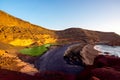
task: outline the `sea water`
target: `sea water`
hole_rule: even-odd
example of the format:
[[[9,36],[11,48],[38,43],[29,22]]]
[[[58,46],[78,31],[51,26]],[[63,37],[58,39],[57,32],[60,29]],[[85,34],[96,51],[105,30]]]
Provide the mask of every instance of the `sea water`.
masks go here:
[[[113,55],[119,57],[120,57],[120,46],[115,46],[103,45],[96,45],[95,44],[94,49],[101,52],[100,54],[103,55]],[[110,54],[105,54],[106,52]]]

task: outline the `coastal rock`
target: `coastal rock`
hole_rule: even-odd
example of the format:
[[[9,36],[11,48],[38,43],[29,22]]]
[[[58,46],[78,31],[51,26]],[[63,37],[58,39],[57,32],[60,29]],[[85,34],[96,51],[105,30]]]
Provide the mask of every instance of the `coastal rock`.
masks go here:
[[[99,80],[115,80],[113,79],[118,80],[120,79],[120,58],[114,56],[110,56],[106,55],[107,56],[103,55],[100,55],[96,57],[94,61],[94,64],[92,65],[87,65],[83,71],[78,75],[77,80],[94,80],[94,78],[97,78]]]
[[[113,56],[105,56],[101,55],[95,58],[94,66],[96,67],[96,68],[92,70],[92,75],[96,76],[97,77],[101,79],[99,80],[115,80],[113,79],[118,80],[120,79],[120,58]]]
[[[38,72],[38,70],[33,67],[35,66],[32,66],[32,65],[21,60],[16,56],[12,54],[10,54],[4,51],[5,50],[0,50],[0,67],[1,69],[5,69],[13,71],[16,71],[24,73],[33,75],[34,74]],[[27,69],[26,70],[26,68],[27,68]]]
[[[82,61],[87,65],[93,65],[94,60],[99,54],[98,55],[99,51],[95,50],[94,47],[96,45],[90,44],[88,44],[83,47],[81,52],[80,53],[81,57],[82,55]]]
[[[108,43],[108,45],[113,46],[120,46],[120,40],[114,40],[116,41],[112,41]]]
[[[8,70],[4,69],[0,69],[0,80],[39,80],[41,79],[35,76],[32,76],[24,73],[13,71]]]
[[[64,58],[68,64],[72,64],[81,65],[84,63],[86,65],[92,65],[94,61],[94,59],[97,55],[98,57],[98,52],[100,52],[94,49],[94,44],[84,44],[80,43],[82,44],[78,43],[80,44],[76,44],[69,46],[71,47],[68,47],[64,54]]]
[[[75,65],[83,65],[82,58],[81,60],[82,56],[81,57],[80,52],[84,46],[86,44],[80,43],[76,44],[73,44],[67,48],[64,54],[64,59],[68,64]]]
[[[81,66],[79,65],[80,66],[76,65],[73,65],[67,64],[63,57],[65,51],[68,47],[69,46],[71,45],[67,45],[53,49],[50,51],[41,56],[37,61],[36,59],[35,66],[38,67],[36,68],[40,70],[40,72],[49,71],[55,71],[67,73],[72,74],[76,74],[81,72],[84,68],[81,64]]]

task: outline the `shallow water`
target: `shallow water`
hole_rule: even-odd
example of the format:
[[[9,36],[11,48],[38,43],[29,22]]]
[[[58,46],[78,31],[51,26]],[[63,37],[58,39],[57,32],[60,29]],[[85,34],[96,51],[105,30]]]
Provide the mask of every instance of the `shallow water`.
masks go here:
[[[107,55],[113,55],[119,57],[120,57],[120,46],[114,46],[102,45],[96,45],[95,44],[94,49],[100,51],[102,55],[106,55],[105,52],[106,52],[110,53]]]

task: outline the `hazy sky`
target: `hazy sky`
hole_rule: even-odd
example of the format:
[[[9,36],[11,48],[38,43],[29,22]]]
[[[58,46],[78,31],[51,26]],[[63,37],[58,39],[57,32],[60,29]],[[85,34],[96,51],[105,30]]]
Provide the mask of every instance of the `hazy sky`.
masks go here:
[[[120,34],[120,0],[0,0],[0,9],[14,16],[38,25],[45,27],[45,28],[57,30],[64,29],[72,27],[78,27],[86,29],[96,30],[103,31],[112,31],[116,32]]]

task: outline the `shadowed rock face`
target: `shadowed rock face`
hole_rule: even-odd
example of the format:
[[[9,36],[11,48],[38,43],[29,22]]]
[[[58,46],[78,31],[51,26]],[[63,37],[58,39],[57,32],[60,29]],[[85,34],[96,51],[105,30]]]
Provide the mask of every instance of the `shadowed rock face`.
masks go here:
[[[86,44],[79,43],[78,44],[74,44],[68,47],[65,52],[64,55],[64,59],[68,64],[75,65],[84,65],[82,61],[82,57],[83,58],[80,54],[80,52],[85,45]]]
[[[6,70],[4,69],[0,69],[0,79],[3,80],[31,80],[29,79],[34,80],[40,80],[38,78],[33,76],[22,73],[13,71]]]
[[[59,47],[52,50],[48,52],[42,56],[37,60],[36,61],[35,63],[36,67],[41,71],[39,72],[48,71],[55,71],[62,72],[70,74],[76,74],[80,72],[84,69],[83,66],[84,65],[78,65],[80,66],[76,65],[71,65],[66,63],[63,57],[65,51],[69,45],[64,45],[66,46]]]
[[[76,44],[69,46],[71,47],[68,47],[64,54],[64,58],[67,63],[70,64],[83,65],[83,64],[88,65],[92,65],[94,61],[94,59],[97,55],[98,57],[98,52],[100,52],[94,49],[94,45],[92,44],[84,44],[80,43],[82,44],[78,43],[80,44]]]

